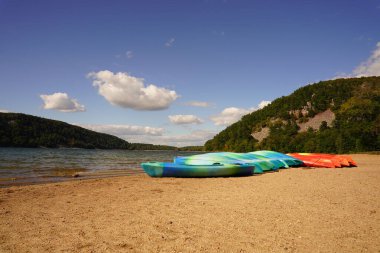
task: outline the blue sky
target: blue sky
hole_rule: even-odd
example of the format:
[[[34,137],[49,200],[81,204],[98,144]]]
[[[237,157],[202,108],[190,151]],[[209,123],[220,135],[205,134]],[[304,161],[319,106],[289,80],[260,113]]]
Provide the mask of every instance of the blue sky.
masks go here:
[[[228,0],[188,1],[38,1],[0,0],[0,111],[19,112],[58,120],[117,135],[131,142],[143,142],[181,146],[202,144],[208,139],[245,114],[262,107],[277,97],[287,95],[303,85],[340,76],[344,77],[380,75],[380,0],[349,1],[232,1]]]

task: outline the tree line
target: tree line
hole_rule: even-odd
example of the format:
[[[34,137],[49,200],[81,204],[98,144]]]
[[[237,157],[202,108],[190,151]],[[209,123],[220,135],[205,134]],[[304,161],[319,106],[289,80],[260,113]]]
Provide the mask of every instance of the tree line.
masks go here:
[[[171,146],[136,143],[131,143],[119,138],[108,134],[100,133],[69,124],[64,122],[18,113],[0,113],[0,147],[45,147],[54,148],[65,147],[69,148],[104,149],[117,149],[140,150],[174,150],[177,148]]]

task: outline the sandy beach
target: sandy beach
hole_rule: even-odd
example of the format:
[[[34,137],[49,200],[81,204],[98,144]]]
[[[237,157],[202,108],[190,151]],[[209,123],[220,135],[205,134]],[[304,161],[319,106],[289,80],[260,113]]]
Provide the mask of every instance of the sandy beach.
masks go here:
[[[151,178],[145,175],[129,176],[24,186],[16,186],[0,189],[0,252],[380,252],[380,155],[367,155],[361,154],[352,156],[359,164],[358,168],[317,169],[293,168],[251,177],[191,179],[171,178]]]

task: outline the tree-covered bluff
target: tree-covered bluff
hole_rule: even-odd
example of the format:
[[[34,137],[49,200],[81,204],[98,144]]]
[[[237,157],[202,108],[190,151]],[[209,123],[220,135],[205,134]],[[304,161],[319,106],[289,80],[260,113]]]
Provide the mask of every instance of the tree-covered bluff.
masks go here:
[[[175,147],[140,143],[130,143],[117,137],[107,134],[96,132],[63,122],[19,113],[0,113],[0,147],[45,147],[56,148],[60,147],[71,148],[123,149],[136,150],[172,150],[176,149]]]
[[[370,151],[380,150],[380,77],[363,77],[359,78],[340,79],[324,81],[302,87],[288,96],[278,98],[262,109],[242,117],[242,119],[228,127],[205,144],[205,151],[229,151],[244,152],[261,149],[268,149],[283,152],[321,152],[340,153]],[[336,118],[329,124],[323,120],[317,129],[310,128],[306,131],[300,131],[300,125],[310,120],[321,113],[331,109]],[[259,141],[252,137],[252,133],[259,132],[266,128],[269,133],[263,140]]]

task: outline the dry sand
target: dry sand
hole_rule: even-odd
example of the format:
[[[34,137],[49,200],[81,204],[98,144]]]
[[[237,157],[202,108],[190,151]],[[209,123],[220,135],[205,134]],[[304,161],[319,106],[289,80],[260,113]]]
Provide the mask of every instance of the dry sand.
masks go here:
[[[269,173],[258,176],[234,178],[182,179],[172,178],[152,178],[142,175],[26,186],[17,186],[0,189],[0,252],[380,252],[380,155],[354,155],[353,157],[359,164],[359,168],[319,169],[294,168],[274,173]]]

